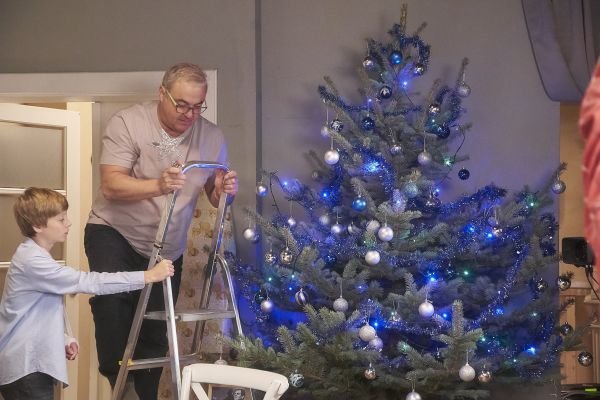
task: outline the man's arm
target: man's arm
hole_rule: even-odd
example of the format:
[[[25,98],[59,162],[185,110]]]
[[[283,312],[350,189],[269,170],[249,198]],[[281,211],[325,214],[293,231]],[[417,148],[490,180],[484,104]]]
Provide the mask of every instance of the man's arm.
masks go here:
[[[101,189],[103,194],[106,199],[113,200],[134,201],[157,197],[182,188],[186,178],[179,167],[171,167],[163,171],[160,178],[154,179],[139,179],[131,176],[129,169],[123,167],[111,165],[100,165],[101,183]]]

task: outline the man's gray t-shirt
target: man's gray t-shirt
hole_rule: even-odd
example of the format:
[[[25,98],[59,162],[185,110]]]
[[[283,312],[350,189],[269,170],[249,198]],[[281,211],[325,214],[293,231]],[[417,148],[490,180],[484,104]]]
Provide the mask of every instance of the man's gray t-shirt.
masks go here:
[[[182,141],[169,151],[165,151],[162,129],[158,119],[156,101],[132,106],[117,113],[108,122],[102,141],[102,152],[100,164],[120,166],[131,170],[131,176],[141,179],[158,179],[163,171],[177,161],[182,164],[188,161],[204,161],[226,163],[227,151],[223,135],[218,127],[201,117],[182,135]],[[88,223],[109,225],[123,235],[137,252],[147,257],[151,256],[160,220],[166,204],[167,195],[136,201],[106,200],[100,190],[91,211]],[[213,170],[194,168],[186,173],[186,183],[178,193],[161,254],[165,258],[174,260],[183,254],[186,244],[186,236],[198,196],[207,180],[214,172]]]

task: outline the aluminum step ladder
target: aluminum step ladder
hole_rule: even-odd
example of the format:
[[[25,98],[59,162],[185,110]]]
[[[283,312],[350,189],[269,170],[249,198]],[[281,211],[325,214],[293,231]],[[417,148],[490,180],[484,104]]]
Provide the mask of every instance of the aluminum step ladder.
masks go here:
[[[199,309],[186,311],[175,311],[170,277],[162,281],[164,297],[165,311],[146,312],[147,305],[151,291],[152,283],[145,285],[141,293],[120,367],[112,395],[112,400],[121,400],[123,395],[128,374],[131,370],[171,366],[172,398],[178,400],[181,390],[181,365],[197,361],[201,346],[205,321],[215,319],[234,319],[238,336],[243,336],[231,273],[225,259],[219,252],[223,234],[225,212],[229,202],[229,195],[224,193],[220,196],[207,267],[204,274],[203,290]],[[165,320],[167,324],[167,332],[169,349],[168,355],[164,357],[132,360],[133,355],[139,336],[140,329],[144,319]],[[225,273],[226,281],[230,294],[231,310],[212,310],[208,307],[214,276],[217,270],[217,263],[221,266],[221,270]],[[174,207],[177,196],[177,192],[168,194],[167,204],[163,212],[154,244],[154,248],[148,264],[148,270],[161,260],[160,252],[163,246],[168,226]],[[176,330],[176,321],[189,322],[195,322],[195,330],[190,353],[180,356]],[[229,172],[228,168],[221,163],[198,161],[189,161],[182,166],[182,173],[187,173],[190,169],[199,168],[219,169]]]

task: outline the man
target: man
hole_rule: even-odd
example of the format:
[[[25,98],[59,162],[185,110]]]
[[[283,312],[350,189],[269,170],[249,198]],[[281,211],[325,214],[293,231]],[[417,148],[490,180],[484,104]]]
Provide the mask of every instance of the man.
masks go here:
[[[173,66],[165,74],[159,89],[159,101],[135,105],[115,114],[108,123],[103,137],[100,164],[101,190],[93,205],[85,231],[85,248],[91,271],[108,272],[137,269],[148,264],[161,216],[169,193],[179,190],[160,256],[174,261],[175,274],[172,280],[173,296],[176,301],[181,277],[181,268],[187,232],[198,196],[203,187],[213,207],[217,207],[221,193],[235,195],[238,189],[236,172],[213,171],[206,169],[193,169],[184,175],[179,166],[188,161],[211,161],[226,163],[227,153],[223,135],[215,125],[201,117],[206,108],[207,81],[205,73],[196,64],[181,63]],[[93,297],[90,302],[95,324],[99,369],[114,387],[140,293],[136,292]],[[165,355],[168,348],[165,322],[147,320],[143,322],[133,359],[160,357]],[[153,400],[157,398],[158,385],[162,368],[132,371],[135,389],[141,400]],[[161,285],[153,285],[147,311],[165,309]]]

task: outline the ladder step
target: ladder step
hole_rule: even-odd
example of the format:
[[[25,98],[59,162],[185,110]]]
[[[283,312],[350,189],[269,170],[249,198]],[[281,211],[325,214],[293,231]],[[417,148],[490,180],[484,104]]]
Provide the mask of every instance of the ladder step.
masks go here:
[[[197,321],[215,319],[224,319],[235,318],[235,312],[233,311],[221,310],[202,309],[198,310],[187,310],[175,311],[175,320],[185,322]],[[147,312],[144,316],[145,319],[156,320],[166,320],[166,311],[154,311],[152,312]]]
[[[146,359],[130,360],[127,365],[127,370],[135,370],[151,368],[164,367],[170,365],[170,357],[166,357],[148,358]],[[198,362],[202,359],[198,354],[189,354],[185,355],[180,355],[180,364],[183,365]],[[119,365],[121,365],[121,361],[119,361]]]

